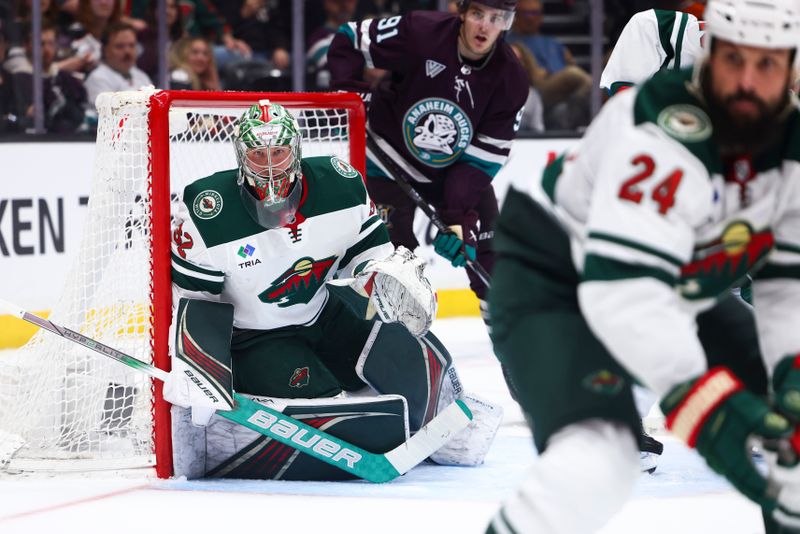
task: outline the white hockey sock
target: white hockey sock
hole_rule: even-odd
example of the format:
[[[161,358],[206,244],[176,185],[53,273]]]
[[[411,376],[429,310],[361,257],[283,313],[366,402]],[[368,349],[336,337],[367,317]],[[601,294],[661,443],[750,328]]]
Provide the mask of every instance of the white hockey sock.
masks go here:
[[[505,501],[501,509],[492,520],[492,527],[497,534],[516,533],[580,534],[596,532],[621,508],[630,495],[639,474],[639,453],[634,437],[628,428],[621,424],[603,420],[594,419],[569,426],[552,436],[546,450],[535,462],[526,479],[516,493]]]

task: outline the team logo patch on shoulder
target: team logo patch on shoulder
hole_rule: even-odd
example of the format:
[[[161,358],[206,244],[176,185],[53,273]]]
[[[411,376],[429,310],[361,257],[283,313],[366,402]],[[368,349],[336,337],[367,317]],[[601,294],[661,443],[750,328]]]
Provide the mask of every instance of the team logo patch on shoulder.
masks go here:
[[[333,156],[330,161],[333,168],[341,175],[346,178],[354,178],[360,175],[349,163],[342,160],[335,156]]]
[[[671,136],[681,141],[694,142],[700,142],[709,138],[712,132],[712,128],[710,119],[704,111],[696,106],[687,104],[678,104],[669,106],[660,112],[657,118],[657,124]]]
[[[473,135],[473,127],[467,114],[455,103],[441,98],[427,98],[417,102],[406,113],[403,120],[403,134],[406,147],[413,156],[425,165],[436,168],[446,167],[458,159],[468,146]]]
[[[195,198],[192,205],[194,214],[201,219],[211,219],[217,216],[223,208],[223,200],[221,196],[217,191],[211,190],[206,190],[199,193]]]

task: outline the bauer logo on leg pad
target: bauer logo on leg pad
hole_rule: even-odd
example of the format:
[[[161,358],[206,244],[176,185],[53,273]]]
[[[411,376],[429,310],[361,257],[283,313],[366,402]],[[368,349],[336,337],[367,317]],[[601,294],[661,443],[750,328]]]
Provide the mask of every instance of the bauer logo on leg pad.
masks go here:
[[[247,421],[266,430],[270,433],[283,438],[288,438],[302,449],[309,449],[320,455],[330,458],[335,462],[344,462],[349,468],[353,468],[362,458],[361,454],[318,435],[306,436],[309,432],[285,420],[280,420],[273,415],[262,410],[257,410]]]

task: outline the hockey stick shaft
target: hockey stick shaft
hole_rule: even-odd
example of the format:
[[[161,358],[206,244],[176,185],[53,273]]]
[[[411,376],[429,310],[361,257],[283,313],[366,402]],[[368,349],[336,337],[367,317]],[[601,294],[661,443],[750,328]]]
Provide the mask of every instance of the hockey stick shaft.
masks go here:
[[[411,184],[411,177],[382,150],[368,133],[366,139],[367,147],[378,159],[401,189],[429,218],[434,226],[443,233],[452,233],[451,229],[440,217],[433,206],[422,197]],[[465,258],[467,267],[473,271],[487,287],[491,287],[491,276],[482,265],[468,257],[463,249],[461,253]]]
[[[216,411],[219,416],[230,420],[370,482],[387,482],[405,473],[437,450],[459,431],[466,427],[472,418],[471,412],[462,401],[457,400],[446,408],[408,440],[386,454],[372,453],[293,418],[234,392],[234,408],[229,411]],[[0,311],[6,312],[63,338],[83,346],[162,381],[166,380],[169,373],[74,331],[30,313],[0,298]]]

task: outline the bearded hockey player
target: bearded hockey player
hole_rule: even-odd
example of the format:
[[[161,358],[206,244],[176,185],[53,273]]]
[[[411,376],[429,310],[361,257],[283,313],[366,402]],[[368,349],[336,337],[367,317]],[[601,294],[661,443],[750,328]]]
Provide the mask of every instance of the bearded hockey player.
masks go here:
[[[601,76],[600,85],[610,96],[623,89],[644,81],[660,70],[678,69],[691,67],[702,54],[703,24],[690,14],[681,12],[656,9],[652,9],[634,14],[625,26],[616,43]]]
[[[638,416],[631,393],[632,382],[639,381],[660,396],[668,428],[702,455],[710,467],[728,479],[737,490],[761,506],[770,527],[798,533],[800,506],[800,468],[796,449],[788,443],[800,420],[800,328],[800,109],[788,90],[796,73],[800,40],[800,5],[794,0],[709,0],[706,10],[708,48],[693,69],[663,72],[609,100],[578,146],[548,166],[541,177],[516,176],[498,221],[497,262],[491,298],[494,349],[517,385],[520,403],[528,415],[540,455],[523,486],[493,519],[489,532],[595,533],[627,501],[639,474],[637,439]],[[735,346],[747,343],[728,314],[701,322],[699,313],[734,297],[729,291],[749,274],[753,276],[753,300],[758,336],[775,395],[770,400],[753,392],[750,356]],[[757,470],[750,459],[750,443],[758,443],[769,460],[767,472]]]
[[[448,352],[429,330],[436,309],[435,296],[423,272],[423,263],[407,250],[394,248],[357,171],[337,156],[301,158],[301,133],[296,119],[281,105],[263,101],[247,110],[235,126],[234,141],[238,167],[200,179],[185,187],[182,205],[174,221],[172,262],[176,309],[172,380],[165,385],[165,398],[173,404],[176,475],[248,478],[329,479],[346,476],[326,465],[218,417],[209,417],[228,402],[233,390],[246,394],[373,452],[385,452],[403,441],[454,399],[464,397]],[[435,462],[459,465],[481,464],[500,421],[500,409],[474,398],[466,398],[476,420],[433,456]],[[342,393],[366,390],[374,398],[354,399]],[[190,385],[191,376],[209,385],[206,391]]]
[[[349,23],[340,28],[327,53],[333,88],[361,92],[369,101],[367,130],[381,151],[409,175],[421,196],[435,207],[452,232],[439,232],[434,240],[435,251],[457,266],[465,266],[465,254],[490,272],[493,264],[492,230],[498,207],[491,181],[506,160],[529,92],[526,74],[510,48],[500,37],[511,25],[517,0],[460,0],[458,15],[429,11],[415,11],[403,16]],[[393,181],[392,174],[372,151],[368,150],[367,186],[388,226],[392,242],[414,250],[419,244],[413,232],[414,203]],[[391,72],[371,95],[361,77],[365,67],[387,69]],[[470,284],[485,309],[486,286],[469,269]]]
[[[610,96],[646,80],[658,71],[679,69],[691,67],[702,54],[703,25],[694,16],[687,13],[665,10],[651,9],[634,14],[625,26],[617,41],[601,76],[600,87]],[[643,431],[639,439],[641,450],[641,466],[643,471],[653,473],[657,467],[658,457],[663,453],[663,444]],[[634,386],[634,396],[640,415],[646,417],[657,400],[656,396],[642,387]],[[734,316],[740,323],[747,312],[736,309]],[[731,300],[725,305],[735,308],[742,306]],[[750,331],[755,327],[750,320]],[[760,370],[760,377],[765,374]]]

